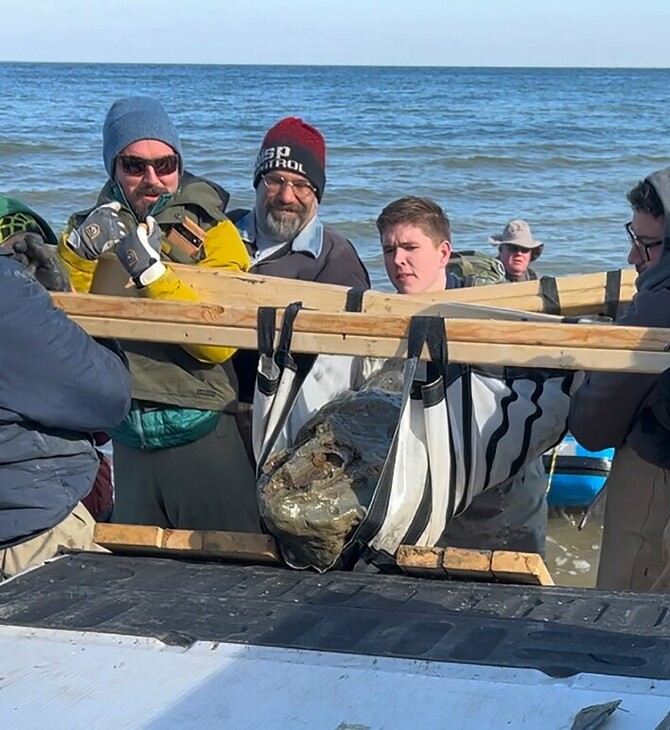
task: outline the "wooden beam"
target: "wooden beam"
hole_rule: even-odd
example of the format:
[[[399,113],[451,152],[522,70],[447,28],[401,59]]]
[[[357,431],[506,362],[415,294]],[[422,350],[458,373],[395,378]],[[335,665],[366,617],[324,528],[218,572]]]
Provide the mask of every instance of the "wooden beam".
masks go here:
[[[513,551],[498,551],[472,550],[449,547],[445,548],[408,546],[401,545],[396,554],[396,562],[403,572],[413,576],[509,583],[519,583],[548,586],[553,586],[554,582],[540,555]]]
[[[585,322],[576,324],[557,321],[546,322],[508,321],[502,326],[499,321],[459,318],[446,318],[445,324],[450,342],[481,342],[514,345],[545,345],[571,347],[597,347],[605,349],[634,349],[663,352],[670,342],[670,329],[620,326]],[[214,304],[87,295],[68,293],[52,293],[52,300],[69,315],[117,319],[141,322],[211,326],[245,329],[255,329],[257,324],[257,310],[254,306],[230,307]],[[374,315],[366,313],[338,312],[326,312],[303,309],[298,312],[293,328],[295,333],[327,334],[340,333],[344,336],[403,337],[409,328],[411,315]],[[283,310],[278,310],[277,325],[282,323]]]
[[[503,325],[496,321],[452,319],[445,321],[451,361],[482,364],[565,369],[618,370],[633,372],[663,372],[670,364],[670,355],[665,350],[670,338],[670,329],[663,329],[601,325],[533,322],[507,322]],[[92,335],[181,344],[202,344],[249,348],[256,348],[256,310],[252,308],[230,308],[219,305],[57,293],[52,299]],[[292,349],[296,352],[354,355],[374,357],[404,357],[406,353],[406,336],[410,320],[409,316],[378,316],[358,313],[301,311],[295,321]]]
[[[446,578],[447,574],[443,567],[444,552],[444,548],[434,547],[420,547],[408,545],[400,545],[396,553],[396,561],[398,565],[406,574],[419,577],[439,577]]]
[[[170,264],[182,280],[195,288],[203,300],[227,305],[272,306],[282,307],[293,301],[302,301],[305,307],[327,311],[344,311],[349,291],[347,287],[233,272],[188,265]],[[540,281],[458,289],[417,295],[405,295],[369,290],[362,294],[362,311],[372,314],[409,314],[424,313],[450,315],[442,308],[445,303],[476,304],[541,313],[546,311]],[[555,278],[561,309],[563,315],[598,314],[605,311],[607,272]],[[120,296],[136,296],[135,286],[129,285],[127,276],[115,256],[107,255],[99,259],[90,293]],[[625,303],[629,302],[635,290],[636,271],[632,269],[621,271],[620,301]]]
[[[536,584],[546,586],[553,586],[554,582],[544,562],[539,554],[510,551],[493,551],[491,561],[491,570],[494,576],[498,580],[506,582]]]
[[[212,531],[165,529],[153,526],[100,523],[95,525],[94,540],[97,544],[113,552],[165,556],[182,556],[191,559],[201,559],[245,562],[277,565],[283,564],[274,539],[268,535]]]
[[[447,547],[444,551],[442,567],[448,577],[459,579],[471,579],[487,581],[492,581],[495,577],[492,572],[491,568],[492,552],[485,550],[468,550],[451,547]]]

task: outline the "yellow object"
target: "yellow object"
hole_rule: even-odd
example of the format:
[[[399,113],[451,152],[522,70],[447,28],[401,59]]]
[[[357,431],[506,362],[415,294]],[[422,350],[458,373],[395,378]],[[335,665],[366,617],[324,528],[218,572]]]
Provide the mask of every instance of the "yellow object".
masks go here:
[[[204,257],[195,266],[247,272],[250,267],[249,255],[235,227],[228,219],[221,222],[207,232],[203,245],[204,249]],[[170,267],[168,261],[164,261],[167,266],[166,272],[156,281],[138,290],[140,296],[152,299],[195,302],[202,301],[195,289],[182,281]],[[85,293],[89,291],[98,262],[83,259],[71,250],[65,242],[70,231],[68,228],[59,239],[58,252],[69,273],[72,285],[76,292]],[[235,348],[211,346],[185,345],[182,348],[199,361],[211,363],[223,363],[234,354]]]
[[[71,283],[75,291],[79,293],[88,293],[90,288],[97,264],[97,261],[89,261],[79,256],[67,246],[66,240],[70,230],[66,230],[60,237],[58,245],[58,253],[60,258],[67,268]]]

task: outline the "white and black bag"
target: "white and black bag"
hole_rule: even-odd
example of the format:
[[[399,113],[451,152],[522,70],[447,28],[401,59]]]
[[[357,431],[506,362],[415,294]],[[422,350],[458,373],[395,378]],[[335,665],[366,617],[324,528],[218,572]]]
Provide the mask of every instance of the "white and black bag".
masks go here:
[[[349,356],[321,355],[293,355],[290,349],[294,320],[302,305],[296,301],[285,308],[282,326],[276,348],[274,344],[276,329],[276,309],[271,307],[260,307],[258,311],[258,343],[259,361],[253,402],[252,443],[258,471],[271,455],[292,445],[298,432],[323,406],[354,385],[356,358]]]
[[[418,316],[411,319],[400,404],[400,414],[387,457],[366,514],[334,565],[290,564],[297,568],[314,567],[321,570],[338,565],[349,565],[362,558],[379,565],[391,562],[399,544],[430,546],[438,543],[448,522],[467,507],[477,495],[515,475],[527,463],[537,458],[564,437],[574,372],[510,368],[489,369],[450,363],[443,318]],[[259,309],[259,364],[254,402],[253,439],[259,471],[270,456],[291,445],[301,427],[323,406],[352,387],[357,369],[357,358],[325,355],[311,356],[301,366],[290,352],[292,326],[300,304],[287,307],[277,349],[274,349],[274,309]],[[419,360],[426,345],[431,358],[426,366]]]

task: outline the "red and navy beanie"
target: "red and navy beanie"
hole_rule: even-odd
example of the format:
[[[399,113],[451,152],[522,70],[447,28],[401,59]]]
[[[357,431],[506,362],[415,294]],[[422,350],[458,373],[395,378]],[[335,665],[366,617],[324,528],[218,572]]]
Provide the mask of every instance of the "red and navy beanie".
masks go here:
[[[325,141],[322,134],[314,127],[295,117],[288,117],[280,121],[267,132],[256,160],[253,186],[257,187],[262,176],[270,171],[298,173],[304,176],[315,186],[317,199],[321,201],[326,182],[325,167]]]

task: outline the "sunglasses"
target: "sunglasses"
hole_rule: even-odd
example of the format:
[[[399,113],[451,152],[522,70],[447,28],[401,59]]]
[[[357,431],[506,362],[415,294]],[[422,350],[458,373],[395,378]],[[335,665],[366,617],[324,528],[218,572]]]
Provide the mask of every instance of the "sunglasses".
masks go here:
[[[631,247],[634,247],[643,258],[648,262],[650,261],[650,249],[663,244],[663,239],[649,241],[643,236],[639,236],[632,230],[632,220],[624,225],[627,235],[628,235]]]
[[[503,246],[511,253],[520,253],[524,254],[531,253],[533,249],[524,247],[514,244],[504,243]]]
[[[161,177],[174,174],[178,170],[179,164],[179,155],[173,154],[153,159],[148,159],[130,155],[121,155],[118,157],[122,171],[128,175],[142,177],[146,172],[147,167],[151,166],[157,176]]]

